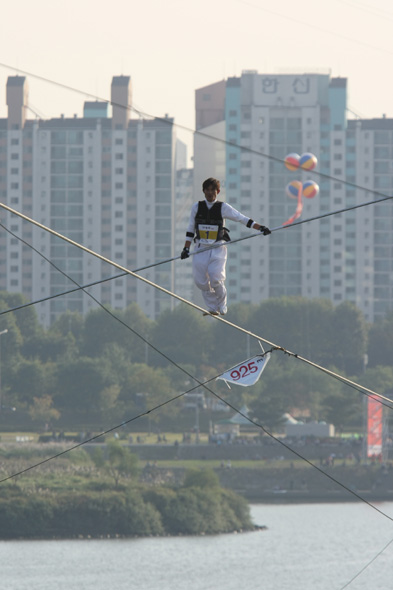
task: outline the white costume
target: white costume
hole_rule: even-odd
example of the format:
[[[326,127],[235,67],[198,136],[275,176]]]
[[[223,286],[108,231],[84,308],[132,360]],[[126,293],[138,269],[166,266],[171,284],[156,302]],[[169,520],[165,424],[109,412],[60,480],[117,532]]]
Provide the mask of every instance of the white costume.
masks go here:
[[[217,241],[214,239],[209,239],[209,229],[213,227],[209,225],[203,225],[204,232],[199,232],[199,236],[195,240],[195,245],[194,252],[200,251],[214,243],[215,247],[204,252],[196,253],[193,256],[193,275],[195,283],[202,292],[203,297],[209,312],[225,314],[227,310],[227,294],[225,286],[227,251],[224,240]],[[227,219],[241,223],[246,226],[253,227],[254,223],[251,219],[245,216],[228,204],[223,202],[221,206],[221,210],[222,220]],[[196,224],[195,220],[198,210],[199,203],[197,201],[192,207],[189,223],[187,229],[187,239],[195,235],[196,229]],[[208,210],[218,201],[210,202],[205,199]]]

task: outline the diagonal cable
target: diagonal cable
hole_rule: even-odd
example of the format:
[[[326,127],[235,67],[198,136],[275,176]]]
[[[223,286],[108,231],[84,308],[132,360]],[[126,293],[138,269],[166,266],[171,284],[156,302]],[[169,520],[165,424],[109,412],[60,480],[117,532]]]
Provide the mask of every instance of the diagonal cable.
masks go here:
[[[0,207],[42,229],[93,256],[107,263],[153,287],[169,296],[174,298],[203,313],[207,313],[205,309],[157,284],[115,262],[88,248],[34,220],[4,204],[0,202]],[[265,343],[272,347],[298,359],[305,363],[318,369],[329,375],[339,378],[344,382],[352,387],[359,388],[358,384],[331,371],[313,362],[308,359],[279,346],[268,340],[227,320],[220,316],[210,316],[215,319],[224,323],[244,333],[257,340]],[[390,399],[364,386],[360,386],[363,392],[373,395],[386,402],[391,403]]]

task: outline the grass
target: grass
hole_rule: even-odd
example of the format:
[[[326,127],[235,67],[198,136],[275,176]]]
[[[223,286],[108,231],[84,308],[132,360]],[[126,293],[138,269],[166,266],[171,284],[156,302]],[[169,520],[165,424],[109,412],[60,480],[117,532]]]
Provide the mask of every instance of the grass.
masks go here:
[[[33,432],[0,432],[0,443],[15,443],[19,442],[22,443],[31,442],[37,442],[40,434]]]
[[[237,468],[261,470],[268,469],[307,469],[313,467],[307,464],[301,459],[290,460],[270,459],[263,459],[259,460],[230,460],[230,468]],[[154,462],[157,467],[162,468],[208,469],[227,468],[227,460],[183,460],[159,460]],[[352,462],[347,459],[336,458],[334,463],[335,467],[345,466],[352,467],[357,465],[354,459]],[[314,459],[313,464],[319,466],[319,461]],[[148,462],[140,461],[141,468]]]
[[[164,460],[162,461],[156,461],[155,463],[157,467],[170,469],[171,468],[202,469],[228,468],[226,460],[179,460],[169,461]],[[304,462],[300,460],[299,461],[275,460],[268,461],[260,460],[230,460],[230,468],[243,468],[260,470],[263,469],[280,468],[284,469],[289,468],[292,464],[294,468],[304,466]]]
[[[161,432],[160,435],[156,433],[137,432],[127,433],[125,438],[128,442],[130,435],[133,438],[133,442],[136,443],[138,435],[144,444],[158,444],[158,435],[161,436],[161,440],[165,435],[166,442],[161,441],[159,444],[166,445],[174,445],[176,441],[182,444],[183,436],[181,433],[167,432]],[[207,444],[210,436],[206,433],[199,433],[199,442],[203,444]],[[196,440],[196,436],[194,432],[190,434],[191,439],[191,443],[194,443]],[[123,437],[119,429],[119,434],[121,438]]]
[[[39,437],[43,434],[50,436],[52,432],[21,432],[0,432],[0,443],[17,443],[38,442]],[[158,444],[158,437],[157,433],[139,432],[124,432],[120,427],[116,432],[118,433],[121,440],[128,442],[131,435],[135,444],[138,436],[144,444]],[[168,432],[159,433],[162,439],[165,435],[166,441],[159,444],[165,444],[172,445],[177,441],[181,444],[183,437],[182,433]],[[208,433],[200,433],[199,438],[199,442],[203,444],[208,443]],[[77,437],[79,433],[75,431],[64,431],[64,435]],[[195,434],[191,432],[191,442],[194,443],[196,438]],[[106,439],[113,437],[114,432],[106,435]],[[98,430],[91,433],[94,436],[101,433]],[[58,434],[58,429],[56,431]]]

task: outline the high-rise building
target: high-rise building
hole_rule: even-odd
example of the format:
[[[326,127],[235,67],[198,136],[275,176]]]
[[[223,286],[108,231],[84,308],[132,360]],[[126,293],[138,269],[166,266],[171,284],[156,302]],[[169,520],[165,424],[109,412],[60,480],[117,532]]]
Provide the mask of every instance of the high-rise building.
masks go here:
[[[85,102],[83,117],[28,120],[26,114],[28,103],[28,84],[24,77],[15,76],[8,79],[7,88],[8,118],[0,120],[0,198],[4,203],[132,271],[174,256],[175,140],[173,120],[168,117],[149,120],[131,119],[131,79],[127,76],[115,76],[112,81],[111,94],[112,116],[108,114],[108,104],[103,102]],[[80,286],[121,274],[119,270],[21,219],[1,211],[1,221],[13,234],[0,230],[0,289],[12,292],[21,292],[33,301],[75,288],[75,284],[58,271],[62,271]],[[135,300],[149,317],[153,318],[163,310],[174,305],[173,299],[136,279],[128,276],[105,281],[89,289],[101,302],[122,309]],[[69,295],[53,299],[36,307],[40,321],[47,326],[66,310],[85,312],[97,305],[82,290],[76,290]],[[147,278],[168,289],[174,289],[174,273],[169,263],[140,272]],[[49,260],[44,259],[17,238],[21,238]]]
[[[177,170],[175,204],[175,252],[177,256],[182,252],[186,238],[186,230],[189,220],[191,207],[195,200],[193,189],[193,169],[187,168]],[[191,301],[195,299],[195,290],[192,272],[192,264],[191,259],[174,263],[175,281],[175,292],[180,296]]]
[[[286,195],[286,185],[293,180],[318,182],[320,194],[312,199],[303,199],[303,219],[350,207],[391,194],[393,183],[393,121],[385,118],[368,120],[349,120],[347,108],[347,79],[333,78],[328,74],[260,74],[254,71],[246,71],[240,76],[196,90],[196,134],[194,146],[195,183],[199,183],[202,177],[213,176],[219,177],[225,188],[224,198],[243,213],[272,228],[278,228],[295,213],[296,202]],[[289,296],[322,297],[330,299],[335,305],[348,300],[363,311],[368,321],[374,321],[393,308],[393,203],[388,201],[278,231],[267,237],[259,236],[229,247],[228,280],[229,302],[257,303],[269,297]],[[289,153],[300,153],[313,152],[319,162],[315,171],[289,171],[282,162]],[[244,227],[234,224],[230,231],[232,239],[245,235]],[[211,155],[207,159],[205,146],[208,142]],[[218,137],[216,142],[206,136]]]

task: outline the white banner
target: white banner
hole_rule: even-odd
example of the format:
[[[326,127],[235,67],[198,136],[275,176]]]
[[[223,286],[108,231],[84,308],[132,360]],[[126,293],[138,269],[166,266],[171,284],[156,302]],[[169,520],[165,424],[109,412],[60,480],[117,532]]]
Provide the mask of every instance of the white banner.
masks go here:
[[[247,360],[233,367],[218,377],[216,378],[243,386],[250,386],[255,384],[259,379],[270,358],[271,354],[270,352],[263,355],[258,355]]]

